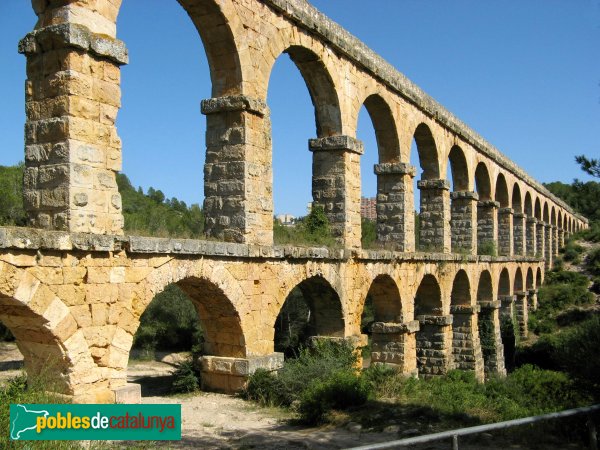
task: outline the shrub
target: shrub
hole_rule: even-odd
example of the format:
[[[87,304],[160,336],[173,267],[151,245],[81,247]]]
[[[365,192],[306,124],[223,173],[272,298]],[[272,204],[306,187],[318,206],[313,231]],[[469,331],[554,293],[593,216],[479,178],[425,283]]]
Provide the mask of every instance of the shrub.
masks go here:
[[[581,256],[583,252],[584,248],[575,242],[577,241],[569,240],[566,244],[561,250],[563,254],[563,259],[566,261],[570,261],[574,263],[580,262]]]
[[[592,275],[596,276],[600,276],[600,247],[597,247],[588,253],[585,262],[586,268]]]
[[[577,326],[562,333],[556,338],[555,349],[556,353],[554,357],[559,367],[569,373],[573,377],[585,383],[599,397],[600,380],[597,374],[600,374],[600,354],[597,352],[600,347],[600,317],[596,316],[583,322]]]
[[[487,242],[482,242],[477,248],[478,255],[480,255],[497,256],[497,252],[496,243],[493,241],[485,241]]]
[[[314,417],[306,412],[307,406],[316,400],[315,393],[330,393],[334,389],[331,384],[336,380],[340,382],[340,389],[346,389],[344,395],[348,395],[349,401],[353,404],[362,397],[356,393],[368,388],[367,382],[359,377],[356,372],[357,355],[352,345],[345,341],[315,340],[312,346],[300,348],[299,357],[286,360],[283,368],[276,374],[262,370],[258,370],[249,377],[248,384],[242,395],[246,398],[254,400],[263,405],[290,407],[294,402],[304,403],[305,413],[301,412],[302,419],[312,423],[322,420],[324,414],[331,408],[345,406],[344,401],[332,402],[329,398],[318,406],[320,412],[316,412]],[[309,389],[312,394],[305,394]],[[356,381],[353,377],[361,379]]]
[[[256,401],[262,406],[288,406],[292,403],[287,397],[287,393],[284,385],[279,377],[273,372],[262,369],[257,369],[249,378],[248,383],[242,394],[244,398]]]
[[[328,378],[316,380],[312,383],[302,392],[298,409],[299,414],[302,421],[308,424],[315,424],[323,422],[327,412],[332,409],[346,409],[353,406],[358,406],[364,404],[367,400],[371,391],[369,383],[362,377],[350,371],[341,371],[331,374]]]
[[[188,393],[196,391],[200,388],[201,382],[201,374],[194,362],[192,357],[189,357],[184,360],[176,364],[173,374],[173,379],[172,388],[174,392],[181,393]]]

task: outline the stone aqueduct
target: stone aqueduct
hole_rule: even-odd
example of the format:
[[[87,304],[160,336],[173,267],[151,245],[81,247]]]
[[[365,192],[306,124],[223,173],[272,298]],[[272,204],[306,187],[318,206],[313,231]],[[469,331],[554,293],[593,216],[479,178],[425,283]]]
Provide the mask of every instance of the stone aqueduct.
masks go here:
[[[206,228],[215,242],[123,236],[123,215],[114,174],[121,169],[121,144],[114,124],[120,104],[120,67],[128,61],[125,45],[116,38],[116,22],[121,0],[31,0],[39,19],[34,30],[21,41],[19,49],[27,58],[24,197],[32,228],[0,228],[0,319],[14,333],[30,374],[47,369],[59,379],[57,389],[79,402],[120,402],[127,393],[127,361],[140,316],[153,297],[171,283],[177,283],[193,300],[207,338],[202,363],[206,388],[235,391],[257,367],[278,368],[283,357],[273,351],[274,322],[291,289],[300,287],[312,311],[312,329],[316,336],[346,338],[362,346],[360,319],[367,294],[373,299],[376,319],[372,329],[374,362],[390,363],[406,374],[438,375],[454,367],[475,371],[478,378],[506,371],[499,324],[502,316],[516,316],[520,335],[527,334],[527,310],[536,304],[536,289],[566,236],[587,226],[587,222],[374,53],[303,0],[179,0],[198,30],[208,57],[214,97],[201,103],[207,119],[205,181]],[[270,123],[266,97],[270,73],[276,59],[285,52],[292,58],[307,84],[315,109],[317,135],[308,142],[313,155],[313,199],[324,206],[342,250],[274,246]],[[359,110],[365,104],[376,132],[380,163],[373,168],[377,178],[377,236],[388,250],[364,250],[360,243],[360,158],[364,148],[355,137]],[[413,178],[420,172],[420,251],[415,251]],[[407,164],[413,138],[417,144],[421,171]],[[477,247],[496,245],[499,256],[479,256]],[[454,188],[444,177],[450,163]]]

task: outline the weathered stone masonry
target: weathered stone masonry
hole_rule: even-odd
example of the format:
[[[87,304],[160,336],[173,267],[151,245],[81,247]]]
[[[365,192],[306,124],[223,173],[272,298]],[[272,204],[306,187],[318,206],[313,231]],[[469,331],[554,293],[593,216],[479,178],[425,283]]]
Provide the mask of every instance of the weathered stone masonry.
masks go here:
[[[121,168],[121,144],[115,124],[120,102],[120,67],[129,61],[125,44],[117,39],[117,17],[122,0],[36,0],[32,5],[39,19],[34,30],[20,42],[19,51],[27,57],[24,199],[31,229],[0,228],[0,320],[13,331],[30,375],[45,367],[59,381],[56,389],[79,402],[112,402],[127,399],[126,366],[140,316],[153,297],[171,283],[176,283],[194,302],[206,336],[205,355],[201,361],[206,389],[237,391],[256,368],[278,369],[283,356],[273,352],[274,322],[292,288],[300,287],[311,309],[313,335],[323,338],[346,338],[361,347],[360,318],[368,292],[383,306],[373,328],[373,364],[391,364],[403,373],[434,377],[454,367],[474,371],[478,379],[505,372],[498,311],[511,315],[516,304],[520,334],[526,334],[527,299],[542,281],[542,273],[568,235],[587,226],[586,221],[345,30],[302,0],[179,0],[202,37],[212,79],[212,98],[200,102],[207,123],[204,177],[206,231],[220,242],[126,237],[115,175]],[[316,136],[307,136],[313,156],[312,200],[324,207],[342,250],[273,247],[272,152],[270,114],[266,99],[271,69],[279,56],[287,52],[305,80],[315,108]],[[364,251],[360,243],[360,159],[365,150],[355,137],[359,110],[365,105],[373,122],[378,140],[377,237],[389,251]],[[413,179],[419,172],[421,197],[420,253],[415,253],[415,236]],[[416,140],[419,168],[409,166],[412,139]],[[483,246],[497,249],[501,257],[477,256]],[[450,157],[455,192],[443,175]],[[460,303],[451,302],[455,283],[460,287]],[[523,273],[533,274],[524,292]]]

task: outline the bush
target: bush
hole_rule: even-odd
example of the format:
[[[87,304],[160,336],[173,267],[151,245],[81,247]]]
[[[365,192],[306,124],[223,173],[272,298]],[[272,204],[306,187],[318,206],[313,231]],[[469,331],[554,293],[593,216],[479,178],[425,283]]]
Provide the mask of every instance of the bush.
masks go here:
[[[600,379],[597,374],[600,374],[600,354],[597,352],[600,347],[600,316],[595,316],[558,336],[555,345],[555,359],[559,367],[568,373],[573,377],[584,383],[590,388],[591,392],[595,392],[597,398],[600,398]]]
[[[297,220],[294,226],[284,226],[278,220],[274,219],[274,243],[282,245],[286,244],[298,246],[323,246],[333,248],[340,247],[332,235],[328,219],[322,206],[314,203],[311,211],[308,215]]]
[[[485,241],[487,242],[482,242],[479,246],[478,244],[477,251],[478,255],[498,256],[497,255],[497,250],[496,243],[493,241]]]
[[[586,268],[588,272],[595,276],[600,276],[600,247],[597,247],[588,253],[585,262]]]
[[[201,372],[197,369],[192,357],[189,357],[182,361],[176,364],[173,374],[173,379],[172,388],[174,392],[181,393],[189,393],[199,390],[201,383]]]
[[[581,256],[584,250],[583,247],[575,242],[577,241],[569,240],[566,244],[561,250],[563,254],[563,260],[568,261],[575,263],[575,264],[580,262]]]
[[[298,402],[301,419],[309,423],[315,423],[321,421],[328,410],[332,408],[343,408],[366,401],[363,394],[368,393],[370,384],[356,373],[357,355],[352,345],[345,341],[315,340],[312,346],[301,348],[297,358],[287,360],[278,374],[258,370],[249,377],[248,385],[243,393],[244,397],[258,402],[263,405],[290,407],[293,403]],[[318,403],[314,413],[309,413],[310,404]],[[317,401],[320,395],[324,396],[322,402]],[[333,399],[342,395],[345,399]]]
[[[298,410],[301,420],[308,424],[316,424],[324,421],[326,413],[333,409],[346,409],[353,406],[358,406],[364,404],[367,400],[371,391],[369,383],[362,377],[350,371],[338,371],[324,379],[317,380],[310,384],[301,394]]]

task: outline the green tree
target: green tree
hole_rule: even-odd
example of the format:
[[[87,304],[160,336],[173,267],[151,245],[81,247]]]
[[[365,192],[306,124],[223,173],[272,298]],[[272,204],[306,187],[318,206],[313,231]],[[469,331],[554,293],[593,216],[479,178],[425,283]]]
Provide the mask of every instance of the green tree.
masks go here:
[[[588,174],[597,178],[600,178],[600,160],[596,159],[588,159],[585,155],[580,155],[575,157],[576,162],[580,165],[581,169]]]
[[[22,162],[15,166],[0,166],[0,226],[23,226],[27,224],[27,219],[23,205],[23,181],[24,165]]]

